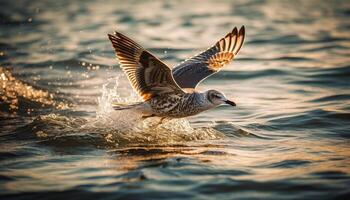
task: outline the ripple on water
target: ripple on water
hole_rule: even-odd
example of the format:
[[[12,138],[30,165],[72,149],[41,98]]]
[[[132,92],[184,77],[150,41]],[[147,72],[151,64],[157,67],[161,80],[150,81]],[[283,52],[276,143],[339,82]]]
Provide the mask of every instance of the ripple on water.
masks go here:
[[[216,1],[204,0],[193,7],[193,2],[180,1],[141,1],[133,2],[108,0],[102,1],[23,1],[1,0],[0,23],[0,66],[12,66],[13,72],[0,67],[0,110],[0,177],[1,199],[61,199],[68,198],[95,199],[321,199],[348,199],[349,193],[349,79],[349,1],[299,1],[295,3],[280,1]],[[157,119],[140,120],[136,114],[128,111],[117,112],[110,108],[113,101],[131,103],[139,100],[133,93],[126,78],[105,80],[121,73],[112,48],[106,34],[117,30],[129,35],[171,66],[205,49],[235,26],[246,25],[246,41],[236,60],[202,83],[198,89],[216,87],[239,104],[233,111],[224,106],[193,117],[190,124],[187,120],[172,120],[156,127]],[[12,103],[16,109],[16,115],[8,109]],[[68,106],[63,109],[56,109],[61,102]]]

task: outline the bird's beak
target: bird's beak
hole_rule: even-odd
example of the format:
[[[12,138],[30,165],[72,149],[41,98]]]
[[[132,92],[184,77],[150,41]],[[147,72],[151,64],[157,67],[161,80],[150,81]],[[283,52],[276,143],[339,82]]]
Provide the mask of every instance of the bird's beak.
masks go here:
[[[236,106],[236,103],[232,101],[228,100],[226,100],[225,103],[231,105],[232,106]]]

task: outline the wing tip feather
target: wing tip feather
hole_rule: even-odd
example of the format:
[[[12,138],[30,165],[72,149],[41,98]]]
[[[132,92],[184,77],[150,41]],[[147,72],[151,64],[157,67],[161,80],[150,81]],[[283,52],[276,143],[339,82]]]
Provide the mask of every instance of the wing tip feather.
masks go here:
[[[238,31],[237,27],[234,27],[232,31],[230,32],[234,35],[237,35]]]
[[[239,43],[237,48],[234,48],[234,51],[233,51],[235,55],[237,55],[243,45],[245,37],[245,26],[243,25],[240,29],[238,33],[237,43],[238,41]]]

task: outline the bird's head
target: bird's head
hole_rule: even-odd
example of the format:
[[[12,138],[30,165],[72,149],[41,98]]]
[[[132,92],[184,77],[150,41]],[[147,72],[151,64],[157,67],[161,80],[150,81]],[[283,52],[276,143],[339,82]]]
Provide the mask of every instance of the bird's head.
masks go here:
[[[218,91],[214,90],[209,90],[205,92],[206,94],[207,99],[213,104],[216,105],[224,104],[228,104],[232,106],[236,106],[236,104],[232,101],[228,100],[224,94]]]

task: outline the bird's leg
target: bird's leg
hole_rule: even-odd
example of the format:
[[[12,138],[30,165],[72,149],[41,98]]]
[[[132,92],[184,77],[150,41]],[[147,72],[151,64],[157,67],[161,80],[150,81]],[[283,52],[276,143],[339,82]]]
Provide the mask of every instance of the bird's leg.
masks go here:
[[[160,117],[160,121],[156,124],[152,126],[158,126],[163,123],[166,118],[167,117]],[[157,116],[153,114],[151,115],[144,115],[140,117],[144,120],[151,117],[157,117]]]
[[[156,124],[151,127],[155,127],[155,128],[162,124],[166,118],[167,117],[160,117],[160,121]]]

